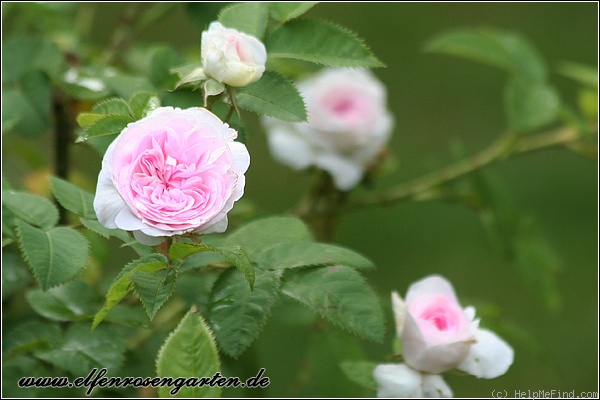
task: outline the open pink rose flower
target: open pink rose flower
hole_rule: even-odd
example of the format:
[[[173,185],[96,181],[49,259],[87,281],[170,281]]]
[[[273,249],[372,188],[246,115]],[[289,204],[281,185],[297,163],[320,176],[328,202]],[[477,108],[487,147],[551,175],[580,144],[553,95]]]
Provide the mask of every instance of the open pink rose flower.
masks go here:
[[[148,245],[157,245],[169,236],[191,233],[204,233],[223,232],[227,227],[227,214],[243,194],[245,181],[244,174],[249,166],[249,154],[244,144],[234,141],[238,133],[207,110],[202,108],[181,109],[162,106],[146,117],[128,125],[109,147],[104,157],[98,181],[94,206],[99,223],[110,229],[117,228],[132,232],[139,242]]]
[[[439,276],[430,276],[411,285],[404,302],[395,292],[391,295],[397,321],[397,330],[403,344],[403,354],[406,364],[416,370],[432,374],[437,374],[457,368],[480,378],[494,378],[505,373],[513,362],[514,354],[513,349],[504,341],[492,332],[479,327],[479,320],[475,318],[475,310],[472,306],[463,309],[455,295],[452,285],[445,279]]]
[[[307,123],[290,123],[271,118],[262,119],[267,131],[271,152],[277,160],[297,170],[301,170],[313,165],[328,172],[332,176],[335,186],[341,190],[349,190],[360,182],[365,172],[375,161],[379,153],[389,139],[393,126],[393,119],[387,108],[387,96],[385,87],[372,73],[366,70],[343,68],[326,68],[314,75],[298,82],[297,86],[306,104],[308,119]]]

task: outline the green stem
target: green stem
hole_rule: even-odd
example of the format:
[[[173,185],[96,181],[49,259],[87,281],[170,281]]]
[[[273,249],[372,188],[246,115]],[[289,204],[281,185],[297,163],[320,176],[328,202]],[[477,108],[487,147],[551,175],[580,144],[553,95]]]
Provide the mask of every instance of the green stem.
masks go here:
[[[330,242],[334,239],[335,227],[339,219],[339,212],[341,207],[347,199],[347,192],[341,191],[335,187],[333,180],[327,172],[319,170],[315,180],[307,195],[300,204],[296,208],[295,214],[304,219],[307,224],[311,227],[318,241]]]
[[[452,182],[473,172],[504,160],[510,157],[549,148],[565,146],[574,143],[580,139],[579,131],[571,127],[564,127],[559,129],[531,136],[519,136],[512,134],[505,135],[480,152],[468,158],[407,182],[398,185],[382,193],[364,196],[353,200],[346,206],[348,210],[372,206],[387,205],[405,201],[418,201],[431,199],[436,196],[435,189],[445,184]]]
[[[69,117],[68,103],[62,93],[54,93],[53,104],[53,110],[55,121],[54,125],[55,153],[55,175],[65,180],[68,180],[70,157],[70,146],[74,139],[73,126]],[[67,225],[67,214],[65,209],[56,201],[59,211],[59,224],[63,225]]]
[[[239,109],[236,101],[235,94],[235,89],[232,87],[227,86],[227,92],[229,96],[229,98],[231,102],[230,106],[224,119],[224,122],[228,123],[231,117],[232,117],[234,109],[237,113],[239,117],[240,114]]]

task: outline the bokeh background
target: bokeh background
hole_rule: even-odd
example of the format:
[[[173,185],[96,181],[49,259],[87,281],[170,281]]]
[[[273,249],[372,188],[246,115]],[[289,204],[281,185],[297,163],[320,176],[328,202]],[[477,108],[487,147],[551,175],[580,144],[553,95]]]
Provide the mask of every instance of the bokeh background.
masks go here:
[[[598,160],[563,150],[549,150],[509,160],[490,168],[490,172],[502,181],[514,204],[533,218],[562,261],[557,283],[562,300],[560,309],[551,312],[490,241],[478,215],[462,205],[440,202],[408,203],[356,211],[342,216],[334,242],[356,250],[373,260],[378,268],[365,274],[369,282],[380,295],[386,309],[388,333],[383,344],[365,343],[327,325],[312,324],[309,335],[301,322],[313,318],[290,302],[281,302],[256,344],[238,360],[225,359],[225,369],[245,377],[265,366],[272,385],[263,392],[252,392],[251,396],[351,396],[372,395],[346,379],[336,365],[345,358],[385,362],[392,353],[393,324],[388,296],[393,289],[403,294],[412,282],[435,272],[451,279],[463,304],[474,303],[491,316],[501,335],[515,347],[515,362],[506,375],[494,380],[480,380],[467,376],[446,376],[456,396],[492,396],[492,390],[506,390],[511,398],[517,390],[552,390],[584,392],[598,391]],[[564,60],[597,67],[598,53],[598,5],[594,3],[326,3],[317,5],[305,15],[311,18],[325,18],[356,31],[388,67],[374,71],[387,87],[389,106],[395,116],[395,130],[388,149],[395,159],[395,169],[375,182],[373,190],[379,190],[421,175],[455,160],[450,147],[459,142],[469,153],[478,152],[504,131],[503,88],[506,76],[502,71],[466,60],[423,52],[426,42],[446,30],[462,27],[492,27],[521,33],[538,49],[550,67],[551,79],[566,102],[576,105],[577,85],[555,72]],[[269,154],[264,136],[253,122],[247,144],[252,157],[244,199],[260,214],[285,213],[294,206],[312,182],[308,174],[298,174],[276,163]],[[200,33],[226,3],[199,3],[183,5],[132,39],[135,44],[168,44],[192,60],[199,59]],[[15,186],[43,192],[43,180],[51,157],[45,139],[35,141],[4,135],[3,140],[3,173]],[[89,28],[91,39],[100,48],[106,44],[125,3],[95,4]],[[84,145],[74,148],[73,176],[92,191],[102,158]],[[120,265],[131,258],[131,252],[116,247],[105,254],[106,265]],[[11,21],[3,21],[3,34],[11,31]],[[238,396],[244,392],[225,391],[225,395]]]

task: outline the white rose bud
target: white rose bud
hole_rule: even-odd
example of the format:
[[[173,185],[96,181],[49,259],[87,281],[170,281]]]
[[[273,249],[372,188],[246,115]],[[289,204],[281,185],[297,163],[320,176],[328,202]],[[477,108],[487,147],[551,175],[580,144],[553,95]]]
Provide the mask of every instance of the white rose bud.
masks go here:
[[[202,32],[201,49],[201,57],[205,74],[217,81],[235,87],[245,86],[260,79],[264,71],[267,57],[266,49],[262,42],[253,36],[242,33],[234,29],[225,28],[218,22],[210,23],[209,30]]]

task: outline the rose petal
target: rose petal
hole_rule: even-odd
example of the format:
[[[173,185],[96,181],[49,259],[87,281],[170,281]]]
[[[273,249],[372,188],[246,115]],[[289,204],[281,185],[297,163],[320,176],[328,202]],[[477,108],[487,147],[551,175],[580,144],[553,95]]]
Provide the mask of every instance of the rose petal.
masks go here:
[[[392,302],[392,306],[395,319],[397,336],[401,338],[404,327],[406,318],[406,313],[407,313],[405,304],[397,292],[393,291],[391,295]]]
[[[422,377],[420,373],[403,364],[380,364],[374,370],[373,375],[378,385],[377,396],[391,398],[414,397],[422,397],[421,384]]]
[[[350,161],[342,157],[332,154],[322,154],[317,157],[315,164],[322,169],[330,173],[334,181],[336,187],[341,190],[349,190],[362,180],[363,172],[361,167]]]
[[[431,398],[453,398],[453,393],[450,387],[446,383],[441,375],[437,375],[423,374],[422,383],[422,397]]]
[[[306,168],[314,162],[314,158],[313,151],[305,140],[294,133],[292,129],[286,129],[282,127],[278,127],[271,130],[268,136],[268,142],[271,153],[278,161],[297,170],[301,170]]]
[[[405,300],[408,305],[417,297],[425,295],[440,295],[448,297],[452,299],[458,304],[458,301],[451,283],[443,277],[436,275],[432,275],[414,283],[409,288]]]
[[[153,236],[149,236],[140,231],[133,231],[134,236],[136,240],[140,243],[144,245],[151,246],[156,246],[162,243],[165,239],[166,238],[161,236],[157,237]]]
[[[233,155],[233,162],[231,166],[231,170],[237,174],[242,175],[248,170],[250,163],[250,156],[246,147],[241,143],[237,142],[233,142],[229,144],[229,146]]]
[[[132,213],[130,209],[126,207],[126,208],[122,209],[117,216],[115,221],[118,228],[124,230],[129,231],[142,230],[145,226],[139,218]]]
[[[212,224],[208,227],[203,227],[201,231],[201,233],[205,234],[216,233],[220,233],[224,232],[227,228],[228,224],[228,220],[227,215],[224,215],[221,219],[217,220]]]
[[[478,329],[475,334],[476,343],[472,346],[467,358],[457,367],[460,369],[479,378],[491,379],[503,375],[513,363],[514,357],[514,351],[508,344],[494,333],[485,329]]]
[[[406,320],[402,336],[403,344],[403,355],[405,360],[408,365],[415,369],[432,374],[438,374],[458,367],[465,359],[469,352],[472,342],[459,340],[451,342],[431,346],[426,341],[419,327],[410,312],[406,314]]]
[[[96,195],[94,199],[94,208],[98,221],[104,226],[109,229],[117,229],[116,219],[118,214],[123,210],[127,209],[127,206],[116,189],[111,179],[105,175],[104,169],[102,170],[99,175],[96,191]]]

